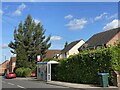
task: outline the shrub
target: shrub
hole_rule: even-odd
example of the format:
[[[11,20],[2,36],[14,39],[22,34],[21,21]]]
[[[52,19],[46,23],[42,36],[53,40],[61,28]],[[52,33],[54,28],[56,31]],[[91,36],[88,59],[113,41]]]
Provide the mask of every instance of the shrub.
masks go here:
[[[31,69],[27,68],[22,68],[24,67],[20,68],[17,68],[15,71],[15,72],[18,78],[19,77],[30,77],[31,75],[31,71],[32,73]]]
[[[32,70],[29,68],[25,68],[23,72],[23,76],[26,77],[30,77],[31,75]]]
[[[23,77],[23,74],[24,68],[17,68],[15,71],[15,72],[18,78],[19,77]]]
[[[112,49],[112,55],[111,53],[112,61],[111,59],[112,63],[112,68],[120,73],[120,44],[118,44],[118,46],[110,48]]]

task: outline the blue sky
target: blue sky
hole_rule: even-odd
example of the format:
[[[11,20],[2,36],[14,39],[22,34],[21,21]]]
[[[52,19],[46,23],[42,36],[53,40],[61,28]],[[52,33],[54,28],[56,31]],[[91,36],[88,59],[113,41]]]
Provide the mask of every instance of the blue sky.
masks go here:
[[[10,52],[10,48],[7,47],[8,43],[11,41],[13,41],[13,34],[14,28],[18,26],[18,24],[22,21],[23,23],[28,14],[30,14],[37,24],[40,21],[46,31],[45,35],[48,36],[48,35],[52,35],[51,40],[52,45],[50,49],[63,49],[64,45],[64,44],[67,40],[69,43],[75,40],[83,39],[85,41],[89,39],[93,34],[114,28],[115,28],[119,25],[117,24],[118,20],[118,3],[116,2],[105,2],[101,3],[89,2],[82,3],[84,2],[70,3],[64,3],[66,2],[60,3],[55,3],[51,2],[49,3],[31,2],[33,3],[27,2],[28,3],[24,2],[3,2],[2,5],[2,9],[0,9],[0,13],[2,16],[2,45],[0,45],[0,51],[2,48],[2,57],[0,61],[2,62],[5,61],[5,57],[6,55],[6,59],[10,59],[11,54]]]

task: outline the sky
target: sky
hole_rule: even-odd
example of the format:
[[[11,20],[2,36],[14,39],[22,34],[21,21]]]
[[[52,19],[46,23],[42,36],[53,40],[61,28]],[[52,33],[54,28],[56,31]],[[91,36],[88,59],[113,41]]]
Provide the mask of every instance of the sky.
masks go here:
[[[51,35],[51,39],[52,47],[51,45],[50,49],[63,49],[65,43],[67,40],[69,44],[71,42],[73,41],[82,39],[85,41],[86,41],[93,35],[97,33],[112,29],[113,28],[117,28],[118,26],[118,3],[116,2],[71,2],[55,2],[57,3],[49,2],[50,3],[46,2],[2,2],[2,7],[0,10],[0,15],[2,15],[2,43],[0,46],[0,50],[2,50],[2,58],[0,58],[0,63],[4,62],[7,58],[8,61],[12,55],[13,56],[10,52],[11,49],[8,46],[8,45],[10,41],[14,41],[13,32],[16,26],[17,29],[19,23],[22,22],[24,23],[24,21],[29,14],[31,15],[33,20],[35,20],[36,23],[40,22],[43,26],[46,31],[45,35],[47,36]]]

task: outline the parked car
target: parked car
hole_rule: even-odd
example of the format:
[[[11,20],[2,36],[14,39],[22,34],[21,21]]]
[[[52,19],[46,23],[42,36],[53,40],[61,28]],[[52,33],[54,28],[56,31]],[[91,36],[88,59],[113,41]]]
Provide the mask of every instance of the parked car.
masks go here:
[[[31,74],[31,77],[35,77],[36,76],[36,72],[33,71]]]
[[[5,76],[7,79],[16,78],[16,74],[12,72],[8,73],[10,74],[5,75]]]

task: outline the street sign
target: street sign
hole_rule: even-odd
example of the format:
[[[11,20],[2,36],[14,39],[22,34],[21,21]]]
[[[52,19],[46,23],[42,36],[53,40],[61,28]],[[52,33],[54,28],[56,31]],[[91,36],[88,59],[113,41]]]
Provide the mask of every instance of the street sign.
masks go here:
[[[40,62],[41,60],[41,56],[39,54],[37,57],[37,62]]]

